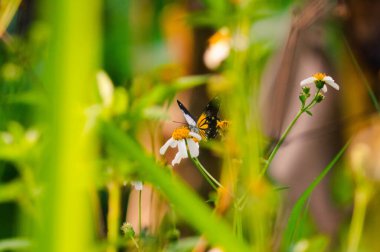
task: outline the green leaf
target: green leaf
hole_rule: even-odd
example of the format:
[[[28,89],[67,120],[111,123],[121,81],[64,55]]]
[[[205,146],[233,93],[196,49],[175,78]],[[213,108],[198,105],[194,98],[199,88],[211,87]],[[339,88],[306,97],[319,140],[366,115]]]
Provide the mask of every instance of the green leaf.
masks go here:
[[[136,171],[142,179],[151,183],[163,193],[171,203],[176,211],[194,228],[204,235],[211,243],[220,246],[226,251],[251,251],[247,245],[242,241],[237,239],[234,235],[230,226],[220,218],[213,213],[211,209],[206,205],[200,197],[196,194],[182,181],[177,176],[173,177],[169,171],[160,167],[151,157],[150,159],[140,145],[133,139],[111,124],[104,123],[102,128],[102,132],[106,140],[113,144],[114,148],[118,149],[120,154],[124,156],[127,154],[129,159],[136,161],[140,166]]]
[[[305,95],[300,95],[299,98],[303,106],[305,103],[306,99]]]
[[[142,97],[136,100],[133,105],[133,109],[132,113],[136,115],[141,117],[145,108],[151,107],[155,105],[162,105],[166,101],[172,99],[175,95],[177,93],[181,91],[189,89],[206,83],[210,75],[196,75],[194,76],[190,76],[182,77],[177,79],[170,85],[166,84],[162,84],[156,85],[153,89],[148,92]]]
[[[0,185],[0,203],[3,202],[13,201],[18,199],[24,192],[23,191],[23,187],[24,187],[21,181],[19,180],[14,180],[14,181],[4,184]]]
[[[312,116],[312,114],[309,110],[305,110],[306,113],[310,116]]]
[[[290,214],[289,218],[288,223],[285,230],[282,243],[282,251],[291,251],[291,248],[295,240],[297,240],[296,233],[297,228],[302,220],[300,218],[302,215],[306,203],[315,188],[322,180],[337,162],[343,154],[347,148],[350,142],[347,142],[342,148],[334,158],[324,169],[316,179],[310,184],[297,201],[294,206]]]

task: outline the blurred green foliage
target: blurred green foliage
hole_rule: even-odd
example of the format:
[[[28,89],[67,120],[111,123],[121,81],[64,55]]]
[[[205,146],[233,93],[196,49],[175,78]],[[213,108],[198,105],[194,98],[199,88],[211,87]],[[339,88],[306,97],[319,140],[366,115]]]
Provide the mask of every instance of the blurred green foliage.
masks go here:
[[[99,251],[116,252],[122,249],[146,251],[189,251],[205,239],[213,246],[220,247],[225,251],[272,251],[276,231],[276,219],[284,196],[271,181],[260,175],[267,139],[262,135],[259,107],[259,93],[263,71],[269,58],[278,45],[275,41],[286,25],[280,20],[289,20],[291,8],[303,2],[289,0],[205,1],[124,1],[120,0],[92,1],[59,0],[54,2],[38,1],[38,10],[31,14],[26,33],[18,34],[14,28],[20,25],[15,18],[0,42],[0,251]],[[231,123],[222,143],[211,141],[202,146],[210,149],[222,160],[221,178],[227,189],[218,191],[205,200],[179,178],[153,150],[145,149],[140,136],[146,133],[151,139],[151,145],[162,142],[162,122],[175,119],[171,118],[168,110],[177,94],[205,85],[212,95],[218,95],[223,99],[222,112]],[[232,48],[229,56],[218,69],[209,74],[184,76],[181,66],[171,60],[163,30],[162,13],[173,5],[180,5],[187,11],[185,21],[194,36],[194,28],[218,30],[225,27],[237,38],[242,40],[243,46]],[[145,229],[139,234],[134,230],[137,242],[129,237],[123,237],[121,229],[131,197],[130,182],[138,180],[152,186],[168,209],[155,233]],[[324,251],[329,242],[326,236],[320,235],[311,221],[303,221],[306,202],[316,186],[341,156],[341,151],[303,194],[293,209],[283,235],[283,251]],[[348,205],[353,200],[342,190],[336,190],[336,200]],[[0,27],[7,26],[15,13],[11,11],[5,19],[0,19]],[[351,188],[351,180],[336,182],[344,188]],[[188,234],[182,235],[177,226],[184,226]],[[296,230],[300,221],[306,228]],[[16,6],[20,1],[6,1]],[[0,17],[4,17],[3,11],[0,3]],[[220,210],[222,204],[227,204],[226,209]],[[294,231],[304,232],[295,237]]]

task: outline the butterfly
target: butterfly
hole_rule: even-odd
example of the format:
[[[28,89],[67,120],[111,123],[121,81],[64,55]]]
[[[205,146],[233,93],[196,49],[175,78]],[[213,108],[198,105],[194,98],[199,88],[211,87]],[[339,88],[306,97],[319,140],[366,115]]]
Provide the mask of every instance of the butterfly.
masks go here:
[[[216,137],[219,133],[219,129],[226,126],[226,121],[221,121],[218,116],[220,104],[219,98],[215,97],[207,104],[204,110],[196,121],[194,117],[193,117],[184,105],[178,100],[177,101],[179,107],[182,111],[189,128],[192,131],[199,134],[204,140],[212,139]]]

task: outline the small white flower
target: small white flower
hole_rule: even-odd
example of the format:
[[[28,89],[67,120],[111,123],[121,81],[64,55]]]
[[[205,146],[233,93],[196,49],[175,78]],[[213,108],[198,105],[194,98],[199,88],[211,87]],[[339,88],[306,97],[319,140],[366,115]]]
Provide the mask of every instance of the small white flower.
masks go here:
[[[302,86],[314,84],[318,87],[316,88],[321,88],[322,91],[326,93],[327,91],[327,86],[324,84],[327,84],[334,88],[334,89],[339,90],[339,85],[334,81],[332,77],[325,75],[327,74],[321,73],[317,73],[310,77],[309,77],[301,81],[300,84]]]
[[[178,147],[178,151],[175,157],[172,161],[172,165],[179,164],[183,158],[188,158],[188,154],[187,147],[189,151],[191,157],[199,157],[199,144],[198,142],[202,139],[200,135],[194,132],[190,131],[190,129],[186,127],[181,127],[176,129],[173,133],[171,138],[160,148],[160,155],[164,155],[170,145],[171,149],[172,148]],[[188,143],[186,148],[186,141]]]
[[[97,81],[99,93],[101,97],[103,105],[106,108],[108,108],[112,106],[114,98],[114,87],[112,82],[109,76],[103,71],[99,71],[97,74]]]
[[[228,28],[224,27],[223,27],[212,36],[209,40],[209,45],[204,54],[203,58],[206,66],[210,69],[214,69],[218,68],[223,61],[229,56],[231,47],[231,39],[230,34]]]
[[[142,181],[132,181],[131,184],[134,188],[134,189],[138,191],[142,191],[143,189],[143,185]]]

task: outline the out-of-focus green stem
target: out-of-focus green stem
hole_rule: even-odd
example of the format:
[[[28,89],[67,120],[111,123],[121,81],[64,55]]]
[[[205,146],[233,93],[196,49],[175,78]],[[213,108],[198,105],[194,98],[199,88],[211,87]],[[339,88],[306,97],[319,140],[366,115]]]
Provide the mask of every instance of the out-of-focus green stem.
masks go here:
[[[107,252],[116,252],[117,250],[117,244],[119,231],[120,227],[119,228],[120,208],[120,186],[118,182],[113,180],[114,181],[110,181],[107,185],[108,193],[108,202],[107,225],[107,237],[108,243]]]
[[[42,188],[41,197],[38,206],[40,216],[36,225],[36,239],[33,247],[33,251],[44,252],[67,252],[92,251],[94,244],[94,227],[93,223],[90,197],[95,171],[94,167],[96,143],[91,130],[85,133],[84,130],[87,120],[85,112],[88,107],[95,103],[95,96],[91,99],[96,87],[95,74],[99,66],[99,48],[101,20],[100,0],[58,0],[54,1],[39,1],[41,7],[40,9],[46,16],[50,39],[48,45],[47,62],[43,63],[45,92],[48,103],[39,114],[41,122],[44,126],[44,149],[42,153],[42,164],[38,172],[38,178]]]
[[[139,193],[138,204],[138,220],[139,234],[141,237],[142,227],[142,190],[139,190],[138,195]]]
[[[13,18],[21,2],[21,0],[4,0],[1,2],[0,9],[0,37],[2,38],[6,30]]]
[[[360,185],[356,188],[354,202],[354,209],[349,232],[348,241],[348,247],[347,252],[354,252],[358,251],[359,244],[362,234],[363,226],[365,218],[367,205],[371,195],[371,187],[368,183],[364,182],[364,183]]]
[[[343,38],[344,43],[347,49],[349,55],[355,68],[358,72],[358,73],[364,84],[367,90],[369,96],[374,106],[378,113],[380,113],[380,105],[376,96],[364,73],[363,72],[362,68],[359,64],[346,38]]]
[[[160,188],[160,190],[174,206],[178,214],[184,218],[189,224],[204,235],[210,243],[214,244],[226,251],[237,251],[242,252],[251,250],[244,241],[237,240],[234,236],[228,224],[213,213],[209,207],[187,186],[177,178],[172,176],[169,171],[160,168],[154,160],[148,157],[142,148],[129,136],[111,124],[103,124],[102,131],[103,135],[115,148],[123,157],[127,152],[130,158],[141,164],[136,171],[140,177],[146,181],[151,183]]]
[[[138,252],[139,250],[140,252],[140,248],[137,241],[136,240],[132,235],[130,238],[132,241]]]
[[[237,204],[235,204],[234,211],[233,226],[235,234],[239,240],[243,240],[243,233],[242,216],[242,211],[241,207]]]

